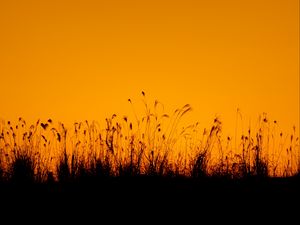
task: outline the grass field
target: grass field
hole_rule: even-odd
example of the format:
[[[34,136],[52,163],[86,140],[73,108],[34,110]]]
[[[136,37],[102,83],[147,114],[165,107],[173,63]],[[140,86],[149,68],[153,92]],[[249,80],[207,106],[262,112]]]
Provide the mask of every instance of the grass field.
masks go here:
[[[56,123],[49,119],[45,121],[38,120],[35,124],[29,124],[22,118],[15,122],[3,121],[0,125],[0,181],[5,182],[21,183],[74,182],[81,182],[87,179],[100,179],[106,177],[146,176],[199,178],[208,177],[219,177],[231,179],[242,179],[250,177],[289,177],[299,175],[300,167],[299,138],[294,127],[292,134],[283,134],[275,121],[269,121],[265,113],[258,120],[258,126],[254,129],[250,127],[245,133],[235,134],[235,137],[223,137],[222,132],[222,123],[219,119],[215,118],[210,129],[201,130],[198,123],[180,127],[180,120],[192,110],[189,104],[175,110],[172,114],[168,114],[163,111],[163,105],[156,100],[152,106],[145,101],[145,115],[139,119],[135,114],[135,119],[130,122],[127,116],[119,117],[115,114],[110,118],[106,118],[106,124],[102,126],[96,121],[87,121],[74,123],[72,127],[67,127],[61,122]]]
[[[79,122],[68,128],[62,123],[56,123],[50,119],[43,121],[38,120],[35,124],[29,124],[21,117],[17,122],[3,121],[0,126],[0,193],[3,205],[24,202],[35,202],[39,206],[48,201],[59,205],[64,202],[69,209],[79,204],[88,205],[97,202],[103,206],[118,207],[114,204],[132,205],[137,210],[139,206],[148,207],[153,204],[160,208],[164,205],[171,208],[177,205],[190,207],[196,204],[196,208],[215,207],[219,204],[239,209],[239,205],[257,204],[256,208],[262,210],[265,206],[259,203],[268,202],[268,207],[276,206],[281,200],[286,202],[280,205],[290,206],[290,201],[299,199],[300,177],[299,138],[294,134],[282,134],[276,127],[276,121],[271,121],[264,115],[260,118],[258,130],[249,129],[235,140],[222,136],[222,122],[217,118],[213,121],[211,129],[200,130],[197,123],[182,128],[178,126],[179,122],[192,108],[188,104],[178,109],[171,115],[158,111],[160,103],[156,102],[151,107],[145,102],[145,116],[131,121],[126,117],[113,116],[107,119],[104,127],[94,121]]]

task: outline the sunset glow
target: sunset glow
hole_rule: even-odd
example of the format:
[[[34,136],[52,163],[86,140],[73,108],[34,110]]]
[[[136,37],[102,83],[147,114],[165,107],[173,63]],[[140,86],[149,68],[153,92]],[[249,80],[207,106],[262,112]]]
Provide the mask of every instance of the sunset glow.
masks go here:
[[[120,116],[132,114],[132,109],[127,100],[131,98],[139,114],[145,113],[138,108],[142,103],[140,93],[144,90],[151,105],[157,99],[165,105],[167,113],[187,103],[191,104],[193,110],[188,116],[190,121],[199,121],[201,126],[208,127],[217,115],[223,123],[225,135],[233,136],[236,128],[237,108],[242,116],[238,122],[238,130],[242,123],[245,128],[265,112],[271,120],[277,120],[282,131],[291,132],[294,124],[299,135],[299,0],[235,1],[155,1],[54,1],[0,1],[0,79],[1,97],[0,118],[6,120],[16,120],[20,116],[31,121],[50,118],[61,121],[72,123],[79,120],[94,120],[101,121],[115,113]]]

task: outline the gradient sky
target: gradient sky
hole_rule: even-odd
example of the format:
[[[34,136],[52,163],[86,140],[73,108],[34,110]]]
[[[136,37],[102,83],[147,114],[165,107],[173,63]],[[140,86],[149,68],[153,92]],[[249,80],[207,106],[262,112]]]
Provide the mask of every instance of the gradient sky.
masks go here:
[[[250,117],[253,121],[263,112],[267,112],[270,118],[278,120],[282,129],[289,129],[294,125],[299,126],[299,0],[275,0],[217,1],[205,0],[165,1],[161,0],[125,1],[56,0],[30,1],[11,0],[0,2],[0,118],[13,120],[21,116],[29,120],[40,118],[51,118],[68,122],[86,119],[102,120],[113,113],[128,114],[132,111],[126,99],[132,98],[137,105],[141,104],[141,90],[145,91],[150,101],[158,99],[170,110],[187,103],[192,104],[194,111],[189,115],[191,119],[207,126],[217,114],[230,131],[235,127],[236,109],[240,108],[245,125]]]

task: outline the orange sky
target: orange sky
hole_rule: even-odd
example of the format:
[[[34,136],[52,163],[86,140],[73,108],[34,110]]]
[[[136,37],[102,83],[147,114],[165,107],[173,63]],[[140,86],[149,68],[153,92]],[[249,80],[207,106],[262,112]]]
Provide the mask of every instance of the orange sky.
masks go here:
[[[0,119],[17,119],[20,115],[29,120],[49,117],[64,121],[91,119],[101,120],[113,113],[128,114],[132,111],[126,99],[131,98],[141,105],[140,92],[144,89],[150,100],[159,99],[170,110],[189,102],[194,109],[189,118],[207,126],[216,115],[220,116],[228,130],[234,130],[237,106],[241,109],[246,125],[249,118],[254,120],[264,111],[272,118],[278,120],[283,129],[290,129],[294,125],[299,126],[299,0],[210,1],[206,0],[165,1],[161,0],[125,1],[56,0],[30,1],[11,0],[0,2]]]

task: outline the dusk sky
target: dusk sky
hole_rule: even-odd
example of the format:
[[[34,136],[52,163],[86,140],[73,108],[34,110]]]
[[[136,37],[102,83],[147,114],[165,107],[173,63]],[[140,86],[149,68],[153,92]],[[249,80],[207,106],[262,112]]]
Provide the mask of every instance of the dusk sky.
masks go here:
[[[67,122],[86,119],[99,121],[112,114],[124,115],[132,112],[127,100],[131,98],[141,115],[141,91],[145,91],[149,101],[158,100],[164,104],[168,113],[187,103],[192,104],[193,110],[188,116],[191,121],[198,121],[204,126],[209,126],[216,115],[220,116],[226,133],[234,130],[237,107],[243,116],[243,122],[246,127],[250,118],[253,122],[265,111],[272,120],[276,119],[283,130],[290,131],[294,124],[299,129],[299,0],[199,1],[194,0],[179,1],[175,0],[169,1],[154,0],[148,1],[89,1],[54,1],[16,1],[0,1],[0,80],[1,96],[0,118],[6,120],[16,120],[20,116],[32,121],[41,118],[50,118]]]

